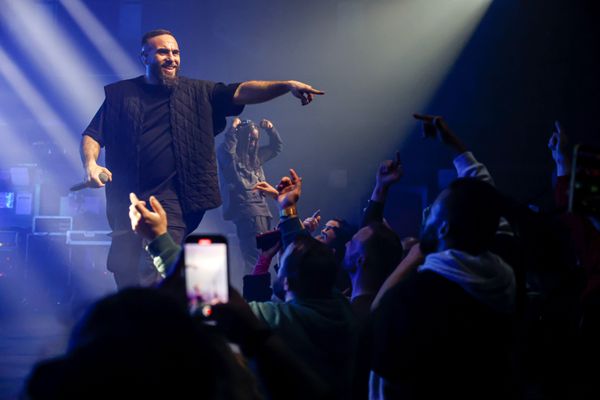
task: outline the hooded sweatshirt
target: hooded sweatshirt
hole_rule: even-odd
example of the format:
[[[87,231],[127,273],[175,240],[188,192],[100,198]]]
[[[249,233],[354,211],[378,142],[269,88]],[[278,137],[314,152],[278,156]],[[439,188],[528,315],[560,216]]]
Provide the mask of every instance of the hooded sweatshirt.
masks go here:
[[[499,312],[509,313],[513,311],[515,306],[516,287],[515,278],[512,268],[498,256],[490,252],[486,252],[476,256],[453,249],[428,255],[423,265],[419,267],[418,271],[432,271],[457,284],[472,296],[482,303]]]
[[[373,316],[373,348],[371,392],[372,398],[387,398],[424,399],[436,398],[489,399],[506,399],[510,390],[510,360],[512,337],[512,311],[515,300],[515,279],[511,268],[499,257],[492,253],[485,253],[475,256],[456,250],[448,250],[429,255],[422,266],[405,280],[387,292]]]

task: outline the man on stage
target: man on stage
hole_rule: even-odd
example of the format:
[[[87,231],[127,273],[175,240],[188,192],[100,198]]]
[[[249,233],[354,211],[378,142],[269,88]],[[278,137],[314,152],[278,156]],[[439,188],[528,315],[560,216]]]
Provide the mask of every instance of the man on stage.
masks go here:
[[[155,30],[145,34],[142,39],[141,59],[145,67],[145,75],[105,86],[105,100],[82,136],[81,151],[87,182],[92,188],[105,186],[99,175],[103,173],[109,178],[106,187],[108,221],[113,233],[107,264],[119,288],[135,285],[151,285],[159,278],[143,251],[141,239],[131,231],[128,215],[129,209],[129,193],[136,192],[143,200],[152,195],[157,197],[167,212],[169,223],[168,229],[175,241],[179,242],[200,223],[205,211],[219,206],[221,202],[219,191],[214,142],[214,136],[222,131],[226,124],[226,116],[239,115],[245,105],[265,102],[289,92],[300,99],[303,105],[310,103],[315,95],[324,94],[309,85],[295,81],[250,81],[229,85],[179,76],[180,52],[175,36],[167,30]],[[102,146],[106,152],[106,167],[96,164]]]

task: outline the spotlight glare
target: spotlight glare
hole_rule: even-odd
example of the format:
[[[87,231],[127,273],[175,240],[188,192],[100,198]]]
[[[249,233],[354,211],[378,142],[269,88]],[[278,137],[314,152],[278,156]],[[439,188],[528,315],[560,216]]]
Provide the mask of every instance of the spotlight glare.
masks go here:
[[[134,76],[139,73],[139,69],[133,62],[128,54],[124,51],[122,47],[80,0],[60,0],[60,2],[87,37],[93,44],[120,79],[124,79]]]

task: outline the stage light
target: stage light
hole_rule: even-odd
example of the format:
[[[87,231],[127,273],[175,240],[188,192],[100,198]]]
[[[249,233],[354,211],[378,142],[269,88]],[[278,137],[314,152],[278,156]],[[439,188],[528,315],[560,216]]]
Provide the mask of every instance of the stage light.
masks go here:
[[[11,39],[19,44],[19,48],[27,54],[30,64],[39,70],[40,74],[55,88],[55,94],[62,97],[77,120],[83,124],[87,122],[97,109],[102,100],[103,86],[97,78],[95,68],[86,61],[86,55],[73,44],[71,35],[67,34],[48,11],[53,4],[28,0],[5,0],[0,10],[0,14],[6,27],[11,34]]]
[[[19,96],[24,105],[28,108],[39,123],[55,141],[59,145],[66,149],[78,148],[78,141],[70,134],[70,130],[60,117],[58,116],[44,98],[28,80],[12,60],[6,53],[2,47],[0,47],[0,74],[13,89],[15,94]],[[81,169],[81,162],[75,154],[71,153],[67,153],[67,158],[71,168]]]
[[[126,53],[121,46],[108,31],[80,0],[60,0],[60,2],[87,37],[94,45],[98,51],[120,79],[130,78],[139,75],[140,67],[133,62],[129,54]]]

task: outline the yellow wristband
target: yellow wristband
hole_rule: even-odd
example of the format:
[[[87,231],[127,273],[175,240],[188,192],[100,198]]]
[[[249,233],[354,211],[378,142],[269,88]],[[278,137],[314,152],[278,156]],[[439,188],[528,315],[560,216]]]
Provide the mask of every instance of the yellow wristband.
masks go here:
[[[292,217],[297,216],[297,211],[296,206],[292,206],[285,208],[280,211],[280,217]]]

